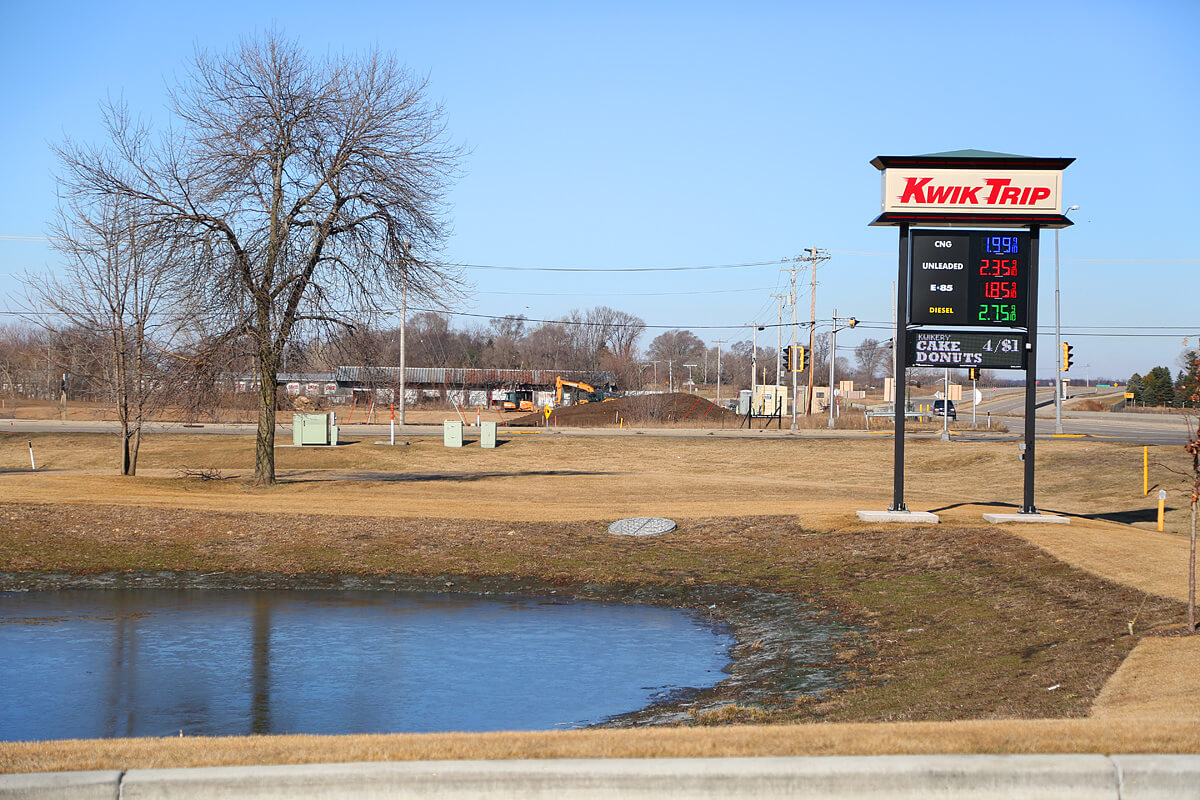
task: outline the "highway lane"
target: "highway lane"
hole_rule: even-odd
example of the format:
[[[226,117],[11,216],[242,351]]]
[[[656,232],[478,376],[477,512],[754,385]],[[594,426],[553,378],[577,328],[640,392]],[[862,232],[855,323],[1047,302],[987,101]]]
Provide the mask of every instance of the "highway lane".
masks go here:
[[[1148,445],[1183,445],[1188,440],[1188,425],[1183,417],[1170,417],[1146,419],[1146,415],[1122,413],[1092,412],[1072,412],[1063,416],[1063,430],[1065,435],[1086,436],[1107,440]],[[1053,417],[1039,415],[1036,420],[1035,431],[1038,438],[1051,438],[1054,433],[1055,421]],[[1023,416],[1003,416],[1002,420],[1012,433],[1021,435],[1025,432]]]

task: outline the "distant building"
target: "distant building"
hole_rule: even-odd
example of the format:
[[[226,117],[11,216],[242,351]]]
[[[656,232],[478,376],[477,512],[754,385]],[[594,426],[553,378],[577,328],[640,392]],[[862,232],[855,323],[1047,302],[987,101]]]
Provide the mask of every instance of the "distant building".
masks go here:
[[[517,389],[533,390],[545,402],[552,398],[557,377],[585,382],[610,393],[616,387],[612,373],[605,371],[592,372],[584,371],[443,368],[409,367],[405,369],[405,402],[410,405],[423,401],[445,402],[469,407],[490,405],[500,400],[505,392]],[[279,373],[276,384],[285,389],[289,396],[325,397],[334,403],[344,403],[356,393],[374,394],[375,402],[390,403],[397,401],[400,382],[400,369],[396,367],[339,366],[334,373]],[[235,384],[237,391],[254,391],[258,382],[251,377],[238,379]]]

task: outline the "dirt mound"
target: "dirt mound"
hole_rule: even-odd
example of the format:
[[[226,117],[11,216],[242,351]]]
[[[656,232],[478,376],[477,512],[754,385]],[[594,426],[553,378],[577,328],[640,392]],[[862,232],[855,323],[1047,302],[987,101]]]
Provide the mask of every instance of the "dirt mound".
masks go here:
[[[565,426],[570,427],[605,427],[683,424],[692,427],[708,427],[737,426],[738,416],[700,396],[684,393],[663,393],[623,397],[600,403],[591,403],[554,409],[548,421],[543,412],[536,412],[510,420],[507,424],[511,427]]]

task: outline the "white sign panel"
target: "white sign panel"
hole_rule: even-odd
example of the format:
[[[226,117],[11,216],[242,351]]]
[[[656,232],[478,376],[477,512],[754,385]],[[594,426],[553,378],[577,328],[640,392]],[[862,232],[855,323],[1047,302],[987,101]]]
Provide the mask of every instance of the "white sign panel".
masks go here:
[[[911,168],[887,168],[882,173],[883,191],[882,208],[885,213],[932,213],[1061,214],[1061,170],[978,170]]]

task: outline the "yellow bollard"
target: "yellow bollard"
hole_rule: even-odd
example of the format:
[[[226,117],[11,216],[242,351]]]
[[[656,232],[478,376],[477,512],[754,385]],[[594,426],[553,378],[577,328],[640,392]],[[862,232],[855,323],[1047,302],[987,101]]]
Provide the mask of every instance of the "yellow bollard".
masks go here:
[[[1165,500],[1167,494],[1165,490],[1160,490],[1158,494],[1158,509],[1157,530],[1160,532],[1164,531],[1164,522]]]
[[[1143,465],[1144,469],[1143,482],[1143,492],[1144,496],[1148,494],[1148,447],[1144,446],[1143,451]]]

